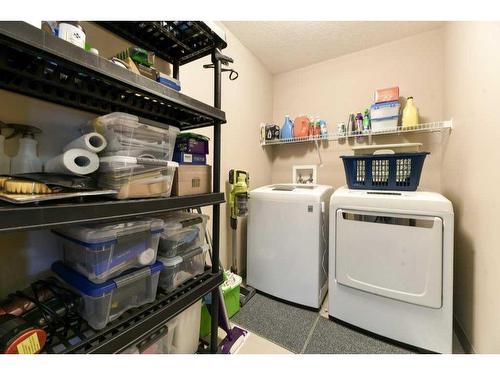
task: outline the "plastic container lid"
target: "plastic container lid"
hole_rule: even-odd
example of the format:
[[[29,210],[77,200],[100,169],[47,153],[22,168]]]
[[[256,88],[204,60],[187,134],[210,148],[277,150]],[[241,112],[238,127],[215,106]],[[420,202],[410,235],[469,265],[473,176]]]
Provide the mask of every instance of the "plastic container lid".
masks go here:
[[[117,221],[109,223],[84,224],[52,231],[57,235],[64,238],[92,249],[96,249],[106,245],[110,245],[117,242],[118,238],[122,236],[143,231],[149,231],[153,234],[163,232],[163,220],[155,218],[148,219],[144,218],[133,218],[135,219],[124,221]]]
[[[116,126],[120,127],[121,126],[140,127],[157,133],[170,134],[172,131],[176,133],[180,132],[179,128],[161,123],[151,120],[147,120],[134,115],[122,112],[114,112],[109,114],[101,116],[89,121],[89,125],[99,128],[103,126]]]
[[[136,169],[162,167],[166,168],[171,167],[177,167],[180,165],[176,162],[159,159],[145,158],[140,158],[128,156],[105,156],[99,158],[99,172],[111,172],[127,170],[132,170]]]
[[[383,108],[392,107],[401,106],[399,100],[395,100],[397,101],[392,101],[380,103],[376,103],[372,105],[371,106],[371,110],[375,110]]]
[[[100,297],[119,287],[144,278],[161,271],[163,267],[162,263],[158,261],[152,265],[139,269],[132,269],[125,272],[118,276],[103,283],[97,284],[90,281],[84,276],[68,267],[59,261],[52,265],[52,270],[64,281],[85,295],[93,297]]]
[[[202,224],[203,222],[208,220],[208,216],[201,214],[197,214],[181,212],[178,212],[173,215],[163,217],[164,223],[164,231],[167,235],[169,231],[176,231],[181,229],[190,227],[198,224]]]
[[[157,260],[161,262],[162,263],[164,267],[172,267],[176,266],[181,263],[185,260],[206,252],[209,248],[207,244],[205,244],[190,251],[180,256],[169,257],[165,257],[157,256]]]

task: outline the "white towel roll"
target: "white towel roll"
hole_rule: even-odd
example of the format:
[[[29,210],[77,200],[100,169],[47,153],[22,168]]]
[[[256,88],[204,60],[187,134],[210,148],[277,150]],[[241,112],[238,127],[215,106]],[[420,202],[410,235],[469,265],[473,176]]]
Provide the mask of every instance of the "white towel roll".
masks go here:
[[[103,151],[107,145],[106,139],[100,134],[96,132],[91,132],[86,134],[85,134],[78,138],[74,140],[64,147],[63,151],[66,151],[70,149],[77,149],[75,148],[84,149],[96,153]]]
[[[77,148],[70,149],[59,155],[47,161],[44,168],[45,172],[66,174],[85,175],[95,172],[99,166],[99,159],[96,154],[85,149]]]

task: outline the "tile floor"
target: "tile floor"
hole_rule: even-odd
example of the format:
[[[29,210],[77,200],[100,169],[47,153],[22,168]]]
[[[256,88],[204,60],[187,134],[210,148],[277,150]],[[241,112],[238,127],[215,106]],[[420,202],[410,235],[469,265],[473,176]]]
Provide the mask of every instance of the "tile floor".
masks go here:
[[[253,332],[249,332],[249,334],[236,354],[292,354],[294,353],[281,346],[267,339],[260,336]],[[454,333],[453,342],[453,354],[464,354],[464,351],[455,334]],[[328,319],[328,296],[327,296],[321,308],[320,313],[321,316]],[[225,336],[223,331],[219,329],[219,335],[221,339]]]

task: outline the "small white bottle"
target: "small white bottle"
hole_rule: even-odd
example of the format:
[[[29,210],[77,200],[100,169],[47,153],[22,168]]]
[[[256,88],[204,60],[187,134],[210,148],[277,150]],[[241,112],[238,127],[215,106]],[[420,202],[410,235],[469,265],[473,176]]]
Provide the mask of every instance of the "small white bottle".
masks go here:
[[[31,173],[35,173],[42,172],[42,164],[41,160],[37,157],[37,141],[29,136],[20,139],[19,144],[19,149],[17,155],[11,159],[11,174]]]
[[[0,134],[0,175],[3,175],[10,174],[10,157],[8,157],[5,153],[4,144],[5,138],[4,136]]]

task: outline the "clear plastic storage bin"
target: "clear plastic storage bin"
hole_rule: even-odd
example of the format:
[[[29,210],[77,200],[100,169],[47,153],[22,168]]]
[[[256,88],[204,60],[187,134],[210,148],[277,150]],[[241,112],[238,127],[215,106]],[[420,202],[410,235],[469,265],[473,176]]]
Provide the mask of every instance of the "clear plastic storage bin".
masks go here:
[[[168,321],[166,325],[162,327],[137,345],[132,345],[121,354],[194,354],[198,350],[202,301],[199,300],[188,308],[175,317]]]
[[[80,314],[88,323],[93,328],[97,330],[104,328],[107,324],[117,318],[126,311],[132,308],[140,306],[155,301],[159,275],[163,265],[159,262],[141,269],[129,271],[115,278],[100,284],[94,284],[77,272],[66,266],[61,262],[55,262],[52,267],[53,271],[76,292],[82,296],[82,301],[79,307]]]
[[[179,164],[175,162],[157,159],[140,158],[120,156],[100,157],[100,164],[98,172],[98,186],[105,189],[111,189],[117,191],[115,198],[120,199],[157,197],[168,197],[171,195],[175,171]]]
[[[104,223],[79,225],[52,231],[59,237],[63,248],[64,256],[64,263],[94,282],[101,283],[131,268],[138,268],[155,263],[160,235],[163,230],[163,223],[161,219],[135,218],[125,221],[119,221]]]
[[[173,156],[173,152],[177,135],[181,131],[176,127],[166,125],[153,121],[140,118],[134,115],[120,112],[115,112],[110,114],[98,117],[90,121],[84,129],[96,131],[103,135],[107,141],[107,146],[102,154],[105,155],[114,155],[151,158],[171,161]]]
[[[178,286],[187,281],[204,272],[206,252],[208,251],[208,245],[205,244],[190,251],[185,253],[181,256],[177,256],[169,258],[162,257],[158,257],[158,259],[164,266],[161,272],[160,277],[159,286],[163,288],[167,292],[174,291]]]
[[[182,212],[171,213],[161,217],[164,222],[164,230],[160,238],[158,250],[158,254],[164,257],[174,257],[182,254],[194,248],[202,246],[205,242],[205,230],[208,219],[208,216],[202,214]]]

